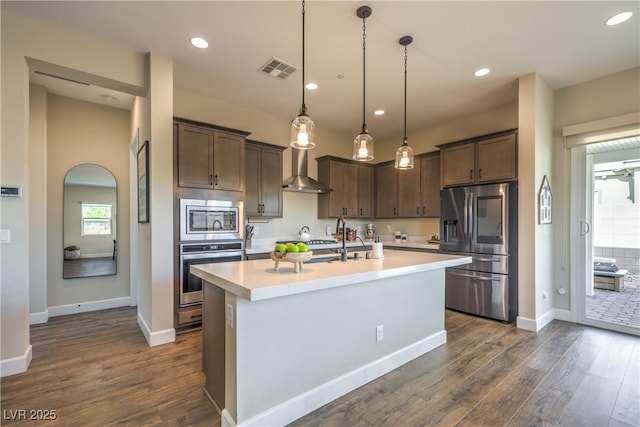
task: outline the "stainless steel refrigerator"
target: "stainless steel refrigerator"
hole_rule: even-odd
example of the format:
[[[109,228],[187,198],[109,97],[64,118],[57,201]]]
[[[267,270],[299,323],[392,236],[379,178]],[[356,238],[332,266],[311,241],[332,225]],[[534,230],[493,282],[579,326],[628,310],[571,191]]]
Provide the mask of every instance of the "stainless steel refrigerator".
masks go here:
[[[473,261],[469,264],[453,268],[447,268],[445,302],[447,308],[507,322],[515,320],[518,312],[517,307],[517,182],[443,189],[441,195],[440,253],[457,254],[471,256]]]

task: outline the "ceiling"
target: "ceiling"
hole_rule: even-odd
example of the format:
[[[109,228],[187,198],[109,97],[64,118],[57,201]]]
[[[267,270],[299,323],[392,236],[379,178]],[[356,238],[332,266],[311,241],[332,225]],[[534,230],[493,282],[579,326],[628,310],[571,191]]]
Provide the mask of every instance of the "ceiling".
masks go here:
[[[404,51],[398,41],[401,36],[411,35],[414,41],[408,48],[408,134],[410,142],[412,130],[429,127],[458,117],[517,101],[518,77],[535,72],[554,90],[640,66],[640,2],[634,1],[368,1],[364,2],[308,0],[306,6],[305,80],[318,82],[319,90],[306,92],[306,106],[317,127],[357,135],[362,123],[362,20],[356,16],[357,7],[370,5],[373,13],[367,20],[366,80],[367,86],[366,121],[374,139],[402,139],[403,113]],[[103,1],[63,2],[1,1],[3,9],[143,53],[151,51],[170,56],[174,59],[174,89],[192,92],[240,106],[291,119],[298,113],[301,102],[301,3],[297,1]],[[32,74],[32,80],[48,87],[51,92],[130,109],[132,97],[116,92],[119,103],[103,100],[106,91]],[[273,56],[298,68],[286,79],[274,78],[258,70]],[[634,17],[617,27],[606,27],[603,23],[609,16],[624,10],[634,11]],[[202,51],[191,46],[188,39],[199,36],[209,40],[209,48]],[[478,67],[489,67],[492,73],[482,78],[471,75]],[[379,108],[387,112],[382,116],[374,116],[372,111]]]

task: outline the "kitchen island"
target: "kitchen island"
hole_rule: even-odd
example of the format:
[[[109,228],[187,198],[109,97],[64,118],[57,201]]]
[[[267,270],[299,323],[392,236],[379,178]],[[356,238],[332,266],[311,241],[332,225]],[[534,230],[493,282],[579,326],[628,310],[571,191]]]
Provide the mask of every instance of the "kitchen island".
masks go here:
[[[262,260],[209,264],[192,266],[191,272],[205,281],[203,309],[203,368],[206,378],[205,390],[222,412],[222,425],[285,425],[346,393],[396,368],[446,342],[444,323],[444,292],[445,268],[470,263],[472,258],[436,254],[400,251],[386,251],[383,259],[365,259],[363,252],[358,260],[305,264],[299,274],[291,267],[281,266],[279,272],[275,272],[273,260]]]

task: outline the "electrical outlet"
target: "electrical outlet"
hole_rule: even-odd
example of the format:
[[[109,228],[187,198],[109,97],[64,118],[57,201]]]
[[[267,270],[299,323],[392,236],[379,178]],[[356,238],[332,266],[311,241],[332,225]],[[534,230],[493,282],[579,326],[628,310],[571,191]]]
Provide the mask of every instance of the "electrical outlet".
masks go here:
[[[386,224],[386,230],[387,232],[391,232],[392,229],[390,224]]]
[[[227,323],[230,328],[234,328],[234,312],[233,307],[231,304],[227,304],[226,307],[226,317]]]
[[[255,236],[259,235],[259,233],[260,231],[258,226],[254,226],[253,231],[253,235]]]
[[[332,230],[330,226],[326,226],[326,234],[327,236],[331,236],[332,234]]]
[[[376,342],[382,341],[383,339],[383,325],[378,325],[376,328]]]

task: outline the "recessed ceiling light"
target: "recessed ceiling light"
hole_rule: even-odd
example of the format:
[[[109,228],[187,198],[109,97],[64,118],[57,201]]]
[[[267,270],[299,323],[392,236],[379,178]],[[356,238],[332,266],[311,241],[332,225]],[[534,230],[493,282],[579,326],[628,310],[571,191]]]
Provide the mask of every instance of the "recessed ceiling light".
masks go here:
[[[190,39],[191,44],[195,47],[197,48],[204,49],[208,47],[208,42],[202,38],[198,37],[194,37]]]
[[[381,109],[379,109],[374,111],[374,115],[380,116],[385,114],[385,111]]]
[[[486,68],[479,68],[481,69],[477,69],[474,73],[474,76],[479,77],[485,76],[490,73],[490,69]]]
[[[310,82],[305,85],[306,89],[311,90],[315,90],[319,87],[318,86],[317,84],[313,82]]]
[[[617,25],[626,21],[632,17],[633,13],[629,11],[625,11],[614,15],[609,18],[605,21],[605,25],[610,26],[612,26]]]

